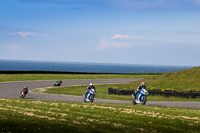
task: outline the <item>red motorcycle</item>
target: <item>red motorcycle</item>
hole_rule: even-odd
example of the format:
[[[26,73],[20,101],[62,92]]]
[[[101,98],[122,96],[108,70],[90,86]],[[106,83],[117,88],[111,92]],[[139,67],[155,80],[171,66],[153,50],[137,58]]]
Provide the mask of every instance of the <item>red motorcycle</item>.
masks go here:
[[[24,92],[26,91],[22,91],[20,95],[20,98],[25,98],[26,93]]]
[[[25,98],[25,97],[28,92],[28,91],[27,87],[23,87],[25,88],[20,92],[20,98]]]

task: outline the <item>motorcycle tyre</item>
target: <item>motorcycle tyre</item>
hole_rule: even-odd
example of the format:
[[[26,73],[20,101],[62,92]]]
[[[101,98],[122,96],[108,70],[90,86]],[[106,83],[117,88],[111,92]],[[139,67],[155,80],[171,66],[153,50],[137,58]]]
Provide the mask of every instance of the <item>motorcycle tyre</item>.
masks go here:
[[[21,94],[20,97],[21,98],[23,98],[24,100],[25,97],[26,96]]]
[[[136,105],[137,104],[135,100],[136,99],[132,99],[133,106],[134,105]]]
[[[141,104],[144,105],[146,104],[147,97],[146,96],[141,100]]]
[[[132,93],[132,104],[135,105],[137,104],[135,100],[135,97]]]
[[[94,95],[91,95],[89,101],[90,99],[91,104],[94,100]]]
[[[86,102],[86,97],[87,96],[83,95],[83,101]]]
[[[55,83],[54,86],[60,86],[62,84]]]

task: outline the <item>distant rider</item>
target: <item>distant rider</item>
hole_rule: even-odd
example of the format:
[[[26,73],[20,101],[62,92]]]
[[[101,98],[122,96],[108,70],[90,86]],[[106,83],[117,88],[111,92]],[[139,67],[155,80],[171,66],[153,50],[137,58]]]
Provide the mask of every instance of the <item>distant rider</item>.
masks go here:
[[[135,94],[134,95],[136,99],[136,96],[140,91],[142,88],[146,89],[145,83],[143,81],[140,86],[135,90]]]
[[[21,94],[24,90],[25,94],[25,96],[28,92],[28,90],[27,86],[24,86],[23,91],[22,89]]]
[[[60,84],[62,83],[62,80],[58,80],[57,83]]]
[[[90,89],[95,89],[95,86],[94,88],[93,83],[90,83],[90,84],[87,88],[85,95],[85,98]]]

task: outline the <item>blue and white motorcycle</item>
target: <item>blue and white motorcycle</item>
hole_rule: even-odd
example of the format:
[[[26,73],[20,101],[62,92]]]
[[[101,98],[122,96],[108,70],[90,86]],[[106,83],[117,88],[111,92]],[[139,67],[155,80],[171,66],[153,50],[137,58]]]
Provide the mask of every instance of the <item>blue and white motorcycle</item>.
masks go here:
[[[94,98],[96,94],[96,89],[92,88],[93,89],[90,89],[88,93],[86,95],[82,95],[84,96],[84,102],[93,102],[94,100]]]
[[[145,105],[147,100],[148,90],[146,88],[142,88],[138,94],[137,93],[136,98],[132,93],[132,101],[133,105],[140,104]]]

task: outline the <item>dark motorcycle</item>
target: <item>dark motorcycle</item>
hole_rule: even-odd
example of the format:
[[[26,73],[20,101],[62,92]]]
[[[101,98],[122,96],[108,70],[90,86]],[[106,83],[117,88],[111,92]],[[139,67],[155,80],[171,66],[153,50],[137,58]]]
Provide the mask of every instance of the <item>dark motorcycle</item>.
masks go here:
[[[62,84],[62,80],[57,81],[54,85],[55,86],[60,86]]]

